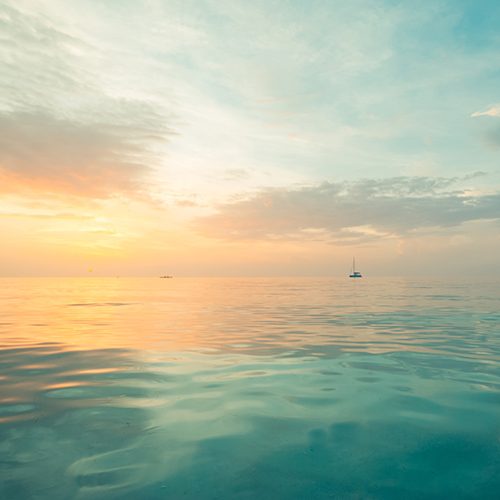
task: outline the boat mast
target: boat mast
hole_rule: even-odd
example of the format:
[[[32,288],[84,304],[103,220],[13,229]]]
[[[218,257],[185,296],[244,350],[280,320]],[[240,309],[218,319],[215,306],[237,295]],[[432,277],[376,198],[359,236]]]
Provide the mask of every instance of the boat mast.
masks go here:
[[[353,269],[353,275],[355,272],[355,258],[353,255],[353,266],[352,271]]]

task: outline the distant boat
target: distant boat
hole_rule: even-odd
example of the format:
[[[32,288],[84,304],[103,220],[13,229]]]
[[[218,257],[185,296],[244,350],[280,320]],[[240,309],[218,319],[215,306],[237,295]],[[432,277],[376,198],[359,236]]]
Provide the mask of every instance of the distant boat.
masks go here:
[[[352,273],[348,276],[351,278],[362,278],[362,276],[360,272],[355,270],[355,259],[353,256]]]
[[[169,275],[162,275],[164,276],[160,276],[160,278],[165,279],[169,278],[173,278],[173,276]]]

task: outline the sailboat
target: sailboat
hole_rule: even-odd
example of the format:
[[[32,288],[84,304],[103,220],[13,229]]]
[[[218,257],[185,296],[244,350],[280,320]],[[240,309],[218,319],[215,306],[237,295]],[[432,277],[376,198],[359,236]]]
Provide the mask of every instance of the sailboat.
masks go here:
[[[360,272],[355,270],[355,259],[353,256],[352,273],[348,276],[351,278],[362,278],[362,276]]]

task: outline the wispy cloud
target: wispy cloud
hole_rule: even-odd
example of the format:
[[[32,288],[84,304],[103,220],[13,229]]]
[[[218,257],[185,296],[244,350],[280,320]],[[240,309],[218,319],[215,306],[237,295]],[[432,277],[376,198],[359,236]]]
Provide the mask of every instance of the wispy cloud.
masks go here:
[[[471,117],[489,116],[492,117],[500,117],[500,104],[497,104],[484,111],[478,111],[471,114]]]
[[[99,75],[89,62],[96,49],[83,39],[60,27],[47,16],[31,13],[4,3],[0,8],[0,23],[3,33],[0,56],[2,63],[0,78],[0,192],[18,193],[38,191],[42,193],[66,193],[77,196],[100,197],[126,192],[130,195],[147,189],[145,182],[156,163],[155,148],[169,140],[173,133],[168,112],[156,103],[144,98],[125,98],[113,95],[101,86]]]
[[[92,216],[76,214],[68,213],[34,213],[26,212],[22,213],[14,212],[0,212],[0,218],[17,219],[30,219],[53,220],[85,221],[93,220]]]
[[[207,235],[227,239],[279,239],[300,238],[305,240],[309,238],[356,242],[404,235],[416,230],[439,227],[444,228],[458,226],[467,221],[490,219],[500,219],[500,193],[471,195],[466,189],[450,189],[460,179],[454,178],[399,177],[387,179],[370,179],[353,182],[337,183],[326,182],[319,185],[297,189],[274,189],[264,190],[246,199],[220,205],[216,214],[200,218],[197,222],[198,229]]]
[[[153,158],[153,154],[147,151],[153,141],[158,140],[155,136],[161,128],[157,118],[151,110],[138,108],[136,114],[136,122],[129,125],[123,122],[80,123],[73,120],[55,117],[42,111],[0,113],[0,191],[7,192],[40,191],[50,193],[66,193],[79,196],[104,197],[114,193],[139,191],[144,188],[144,180],[152,168],[146,161]],[[137,120],[142,120],[139,126]]]
[[[482,130],[482,136],[486,145],[491,148],[496,149],[500,148],[500,127],[498,122],[494,121],[493,125],[487,128]],[[500,104],[497,104],[484,111],[480,111],[472,113],[471,117],[475,118],[480,117],[484,117],[500,118]]]

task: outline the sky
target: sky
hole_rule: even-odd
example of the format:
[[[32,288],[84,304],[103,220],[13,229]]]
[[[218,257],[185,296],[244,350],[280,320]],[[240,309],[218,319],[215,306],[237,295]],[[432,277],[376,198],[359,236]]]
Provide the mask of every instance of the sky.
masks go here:
[[[0,276],[156,276],[163,273],[178,276],[345,276],[355,256],[359,270],[368,276],[500,276],[500,3],[495,0],[404,1],[268,0],[0,0]]]

